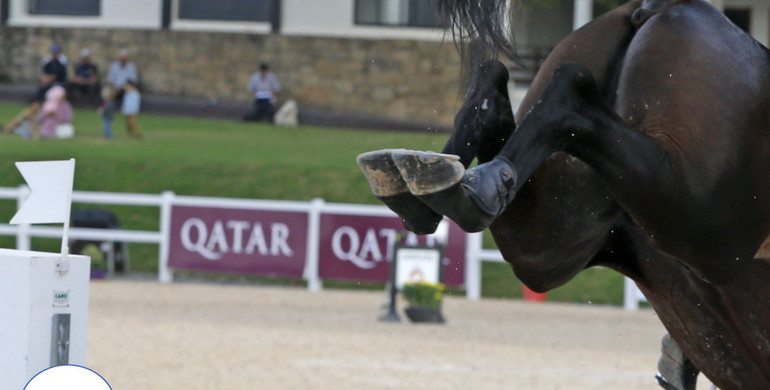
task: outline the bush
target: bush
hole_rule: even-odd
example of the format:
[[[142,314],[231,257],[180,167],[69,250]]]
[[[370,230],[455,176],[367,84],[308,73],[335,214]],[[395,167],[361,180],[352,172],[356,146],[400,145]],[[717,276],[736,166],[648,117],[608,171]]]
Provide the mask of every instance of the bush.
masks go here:
[[[420,307],[434,309],[440,308],[441,303],[443,296],[443,292],[445,289],[445,285],[441,283],[431,284],[433,283],[417,282],[412,283],[405,283],[402,290],[403,295],[410,307]]]

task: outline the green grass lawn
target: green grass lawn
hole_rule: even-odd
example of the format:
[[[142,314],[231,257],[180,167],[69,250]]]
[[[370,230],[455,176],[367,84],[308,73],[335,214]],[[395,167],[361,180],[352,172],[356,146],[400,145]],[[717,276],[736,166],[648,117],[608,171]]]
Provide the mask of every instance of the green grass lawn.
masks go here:
[[[100,117],[93,111],[75,110],[76,138],[68,140],[26,140],[14,135],[2,135],[3,152],[0,156],[0,186],[17,186],[24,182],[13,163],[17,161],[76,159],[75,190],[142,193],[157,194],[168,189],[180,195],[308,201],[319,196],[329,202],[377,204],[354,159],[360,152],[393,147],[429,150],[441,150],[447,134],[388,132],[309,127],[289,128],[234,121],[143,115],[138,119],[145,138],[138,140],[126,137],[122,121],[118,117],[113,127],[114,139],[107,140],[102,137]],[[549,299],[564,301],[621,304],[622,300],[622,278],[609,270],[599,269],[581,274],[576,280],[549,294]],[[484,296],[507,298],[521,296],[521,286],[506,264],[486,264],[483,268]],[[142,207],[109,207],[119,216],[124,228],[142,230],[158,229],[158,209]],[[157,268],[157,246],[131,244],[132,269],[142,272],[154,272]],[[7,122],[21,109],[21,105],[1,104],[0,122]],[[58,245],[54,240],[34,239],[32,249],[57,251]],[[0,218],[9,221],[16,205],[12,202],[0,202]],[[2,247],[13,247],[13,238],[1,237]]]

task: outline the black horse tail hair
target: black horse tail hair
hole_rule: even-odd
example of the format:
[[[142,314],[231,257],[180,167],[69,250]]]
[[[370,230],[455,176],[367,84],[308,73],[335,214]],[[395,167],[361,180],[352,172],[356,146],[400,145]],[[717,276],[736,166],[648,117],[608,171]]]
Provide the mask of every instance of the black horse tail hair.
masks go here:
[[[438,8],[449,24],[455,42],[461,55],[468,63],[472,63],[473,59],[467,57],[486,58],[492,58],[502,55],[506,56],[515,61],[517,60],[515,42],[508,23],[509,11],[509,0],[438,0]],[[470,51],[465,46],[466,41],[470,41]]]

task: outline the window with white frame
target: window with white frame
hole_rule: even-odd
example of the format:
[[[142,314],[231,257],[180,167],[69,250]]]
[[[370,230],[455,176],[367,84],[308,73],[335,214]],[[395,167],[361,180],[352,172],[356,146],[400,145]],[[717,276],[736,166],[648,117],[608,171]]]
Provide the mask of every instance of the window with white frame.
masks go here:
[[[178,18],[190,20],[222,21],[253,22],[270,22],[273,14],[273,0],[220,0],[216,1],[206,0],[179,0],[178,7]]]
[[[29,0],[28,5],[28,10],[31,15],[44,15],[67,16],[99,16],[101,11],[101,0],[69,0],[65,1],[57,0]]]
[[[373,25],[394,26],[417,27],[442,28],[446,27],[446,22],[439,14],[436,0],[355,0],[355,23],[363,25]]]

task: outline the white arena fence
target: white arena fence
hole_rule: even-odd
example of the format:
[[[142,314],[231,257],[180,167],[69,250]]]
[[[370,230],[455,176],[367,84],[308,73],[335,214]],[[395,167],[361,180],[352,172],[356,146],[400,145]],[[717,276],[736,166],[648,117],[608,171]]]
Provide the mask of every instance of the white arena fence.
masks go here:
[[[391,249],[397,240],[403,240],[407,245],[430,246],[442,245],[444,250],[444,281],[451,286],[465,286],[467,299],[479,299],[481,295],[481,265],[483,261],[504,262],[500,251],[482,248],[482,233],[467,234],[454,224],[446,222],[435,235],[419,236],[404,232],[399,218],[384,206],[327,203],[320,198],[308,202],[260,200],[181,196],[169,191],[158,194],[143,194],[73,191],[72,204],[137,206],[156,207],[160,212],[158,231],[71,227],[69,233],[70,240],[87,240],[111,243],[146,243],[158,245],[158,280],[162,283],[172,283],[174,270],[282,276],[306,279],[309,291],[321,290],[324,279],[387,282],[390,269]],[[0,235],[15,236],[17,250],[30,250],[31,237],[62,238],[62,227],[21,224],[17,225],[0,224]],[[624,291],[624,309],[637,310],[644,297],[633,283],[626,277]],[[18,208],[29,195],[28,186],[0,187],[0,199],[15,200]]]

